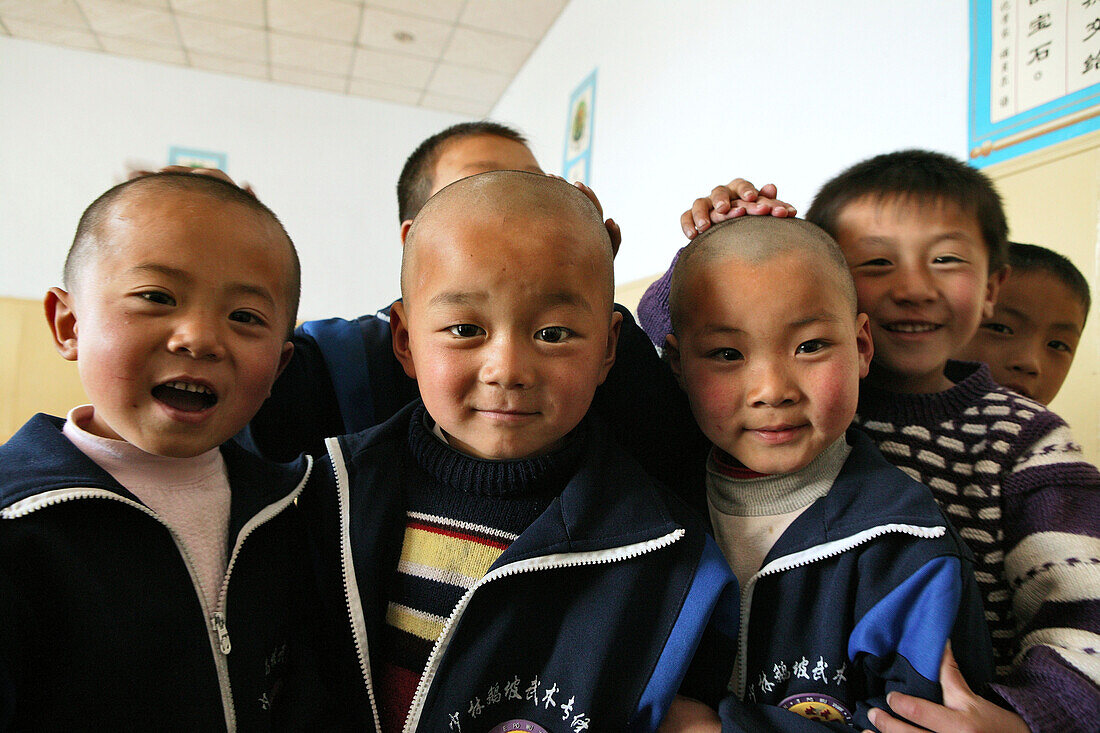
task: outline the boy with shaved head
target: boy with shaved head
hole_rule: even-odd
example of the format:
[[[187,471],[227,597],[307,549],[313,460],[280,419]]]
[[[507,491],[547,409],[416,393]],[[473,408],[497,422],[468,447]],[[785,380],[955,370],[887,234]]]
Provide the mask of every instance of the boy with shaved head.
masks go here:
[[[310,627],[306,607],[312,608],[307,540],[295,502],[312,471],[309,458],[280,466],[238,448],[230,439],[253,417],[289,358],[299,287],[299,261],[286,231],[268,208],[230,183],[205,176],[162,172],[113,187],[90,205],[80,221],[65,267],[64,288],[50,288],[44,303],[58,353],[76,363],[90,403],[73,408],[65,419],[38,414],[0,449],[0,627],[0,730],[266,730],[319,724],[314,696],[303,690],[317,676],[303,673],[300,639]]]
[[[559,180],[524,172],[500,171],[467,178],[442,190],[419,212],[406,240],[402,268],[402,300],[391,308],[395,352],[406,373],[417,381],[421,398],[375,429],[325,442],[333,469],[329,487],[305,506],[319,520],[323,602],[342,623],[329,627],[333,684],[342,691],[357,730],[514,731],[654,730],[679,689],[717,700],[732,664],[732,636],[707,623],[715,606],[736,612],[732,578],[716,546],[686,508],[663,492],[588,413],[594,393],[613,363],[621,316],[613,310],[612,243],[594,205],[580,191]],[[724,662],[726,670],[684,679],[697,646]]]
[[[805,221],[755,216],[718,225],[694,240],[681,254],[672,275],[670,304],[673,332],[667,342],[671,365],[684,387],[699,425],[714,445],[707,461],[706,494],[714,533],[741,587],[741,629],[732,696],[720,708],[724,730],[813,729],[819,721],[868,729],[868,710],[886,705],[886,694],[896,690],[936,700],[945,641],[954,641],[960,668],[972,684],[983,685],[991,676],[991,650],[970,557],[926,489],[886,462],[865,435],[849,427],[856,412],[860,377],[866,376],[873,351],[867,315],[857,312],[854,285],[839,247],[826,233]]]

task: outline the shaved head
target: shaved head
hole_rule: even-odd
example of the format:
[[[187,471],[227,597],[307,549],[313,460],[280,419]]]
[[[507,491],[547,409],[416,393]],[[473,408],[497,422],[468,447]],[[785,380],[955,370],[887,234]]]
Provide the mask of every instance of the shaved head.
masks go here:
[[[614,282],[612,244],[599,210],[583,192],[562,180],[539,174],[519,171],[493,171],[461,179],[440,190],[425,204],[416,217],[405,240],[401,273],[402,299],[410,298],[414,267],[442,232],[455,225],[477,223],[490,226],[496,237],[519,241],[535,226],[556,228],[562,232],[562,241],[577,243],[592,255],[595,263],[604,272],[601,276],[609,306],[613,303]],[[494,241],[485,241],[485,247],[494,247]]]
[[[856,291],[847,263],[836,241],[819,227],[803,220],[765,216],[745,216],[725,222],[713,227],[692,241],[680,255],[671,278],[669,305],[674,334],[693,307],[689,295],[692,281],[698,273],[719,260],[734,259],[750,265],[757,265],[784,255],[792,254],[816,262],[825,276],[820,283],[821,287],[837,288],[851,305],[852,314],[856,314]],[[776,283],[777,293],[781,293],[782,283]]]
[[[94,201],[83,213],[64,265],[63,280],[66,290],[74,291],[80,287],[82,275],[87,266],[111,246],[109,233],[111,224],[125,205],[141,201],[145,197],[174,193],[205,196],[226,204],[239,204],[256,214],[261,226],[267,226],[273,246],[285,249],[288,258],[287,293],[291,329],[296,319],[300,289],[300,264],[293,242],[274,213],[254,196],[232,183],[212,176],[185,172],[160,172],[136,178],[114,186]]]

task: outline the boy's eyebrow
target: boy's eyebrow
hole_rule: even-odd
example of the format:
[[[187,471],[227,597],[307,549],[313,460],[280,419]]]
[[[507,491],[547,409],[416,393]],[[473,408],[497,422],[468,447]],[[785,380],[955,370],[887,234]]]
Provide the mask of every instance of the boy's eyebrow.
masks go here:
[[[791,322],[790,326],[796,328],[821,322],[839,323],[844,321],[838,314],[826,311],[815,313]]]
[[[592,308],[590,303],[577,292],[565,290],[532,294],[531,300],[545,307],[560,305],[574,306],[591,312]],[[428,306],[463,306],[487,300],[489,296],[487,292],[457,291],[444,291],[433,296],[428,302]]]
[[[195,278],[189,273],[180,269],[157,263],[144,263],[135,266],[130,270],[138,272],[151,272],[159,274],[188,283],[193,282]],[[254,295],[263,299],[275,308],[277,304],[274,297],[268,288],[250,283],[234,282],[228,285],[228,291],[233,294]]]
[[[1004,305],[1000,305],[999,309],[1008,314],[1028,323],[1033,323],[1034,319],[1027,313],[1018,309]],[[1060,330],[1069,331],[1075,334],[1080,334],[1082,329],[1081,325],[1073,322],[1056,322],[1049,324],[1049,327]]]

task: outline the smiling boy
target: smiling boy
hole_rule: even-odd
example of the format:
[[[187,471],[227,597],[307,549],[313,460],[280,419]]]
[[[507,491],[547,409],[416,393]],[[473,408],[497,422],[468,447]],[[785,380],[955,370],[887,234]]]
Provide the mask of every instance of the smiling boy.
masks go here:
[[[343,688],[355,725],[371,730],[546,730],[654,730],[684,678],[696,646],[721,657],[726,671],[700,677],[703,687],[685,686],[704,696],[719,697],[732,661],[731,637],[718,630],[700,645],[711,611],[733,584],[720,552],[686,508],[668,496],[615,444],[588,410],[594,393],[613,363],[620,318],[613,308],[612,249],[595,206],[576,188],[547,176],[504,170],[475,176],[448,186],[427,203],[408,232],[402,266],[402,300],[391,308],[395,355],[420,388],[420,399],[377,428],[327,442],[335,485],[306,507],[316,521],[326,568],[323,603],[350,621],[330,628],[333,657],[327,667],[349,671],[333,683]]]
[[[1056,396],[1071,367],[1091,307],[1091,296],[1087,280],[1066,257],[1044,247],[1012,242],[1009,246],[1008,261],[1012,271],[1001,288],[992,314],[986,317],[969,343],[960,350],[958,358],[987,363],[994,380],[1017,393],[1046,405]]]
[[[813,730],[813,719],[866,729],[869,709],[885,705],[885,694],[897,691],[936,700],[944,641],[956,639],[961,669],[972,682],[983,683],[991,676],[991,652],[970,557],[926,490],[886,462],[862,432],[848,429],[856,412],[860,378],[866,375],[873,351],[867,315],[857,311],[854,286],[839,248],[822,230],[803,221],[757,216],[720,224],[699,237],[682,252],[671,276],[670,305],[673,332],[666,341],[671,365],[680,378],[702,430],[715,445],[708,461],[706,493],[713,530],[741,586],[741,634],[732,697],[721,706],[723,730]]]
[[[292,679],[301,649],[295,642],[306,628],[302,590],[310,585],[304,536],[293,504],[311,471],[308,459],[286,465],[268,464],[227,441],[253,416],[291,353],[289,338],[298,299],[298,263],[292,244],[273,213],[234,186],[215,179],[184,174],[158,174],[116,186],[94,202],[83,215],[65,267],[65,289],[51,288],[44,303],[57,348],[64,358],[76,361],[90,404],[72,409],[66,421],[38,414],[0,449],[0,622],[8,631],[0,642],[0,727],[42,730],[257,730],[288,723],[287,715],[311,713],[287,705],[305,678]]]

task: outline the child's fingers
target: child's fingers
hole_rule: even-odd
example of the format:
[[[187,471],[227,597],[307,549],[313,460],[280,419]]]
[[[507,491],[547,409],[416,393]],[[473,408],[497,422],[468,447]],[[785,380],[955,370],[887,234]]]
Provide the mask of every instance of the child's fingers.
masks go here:
[[[775,199],[778,197],[778,192],[775,184],[770,183],[760,187],[759,194],[761,197]]]
[[[961,709],[972,702],[976,696],[969,687],[963,676],[953,655],[950,641],[948,641],[941,661],[940,672],[940,681],[945,705],[955,709]]]
[[[612,247],[613,257],[617,256],[622,240],[621,230],[618,224],[612,219],[608,219],[604,222],[609,235]]]
[[[735,193],[737,198],[747,202],[751,202],[756,200],[760,193],[753,185],[753,184],[742,178],[736,178],[728,183],[726,187]]]
[[[714,211],[721,213],[727,213],[731,207],[731,192],[729,188],[725,186],[716,186],[711,192],[710,197]]]
[[[872,708],[867,715],[870,720],[881,733],[923,733],[924,730],[892,716],[884,710],[877,708]],[[902,715],[901,711],[895,708],[895,711]]]

